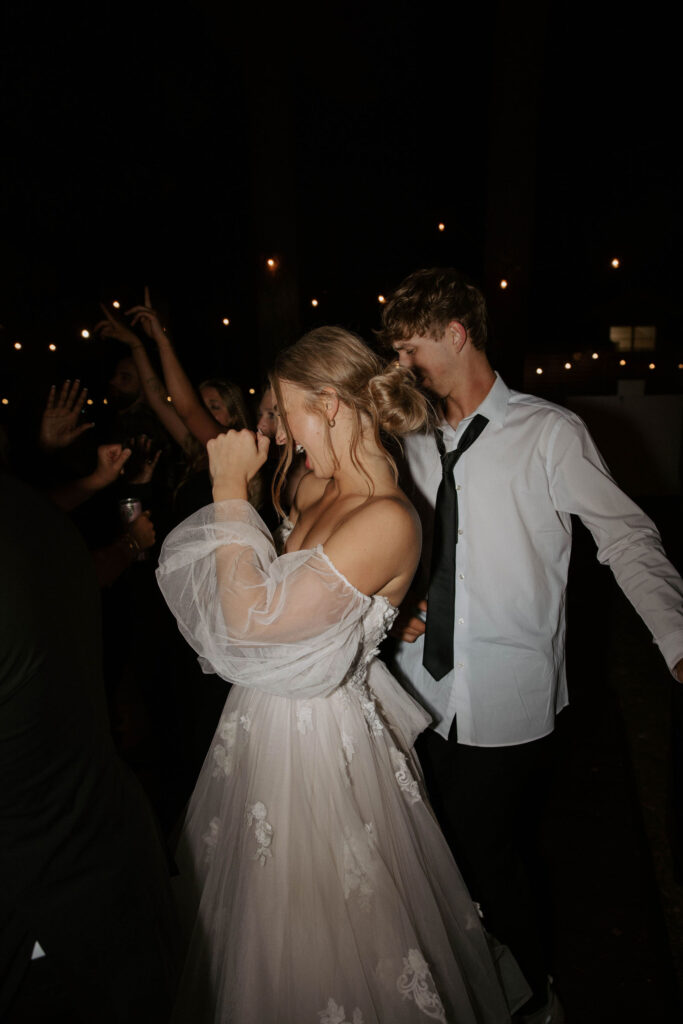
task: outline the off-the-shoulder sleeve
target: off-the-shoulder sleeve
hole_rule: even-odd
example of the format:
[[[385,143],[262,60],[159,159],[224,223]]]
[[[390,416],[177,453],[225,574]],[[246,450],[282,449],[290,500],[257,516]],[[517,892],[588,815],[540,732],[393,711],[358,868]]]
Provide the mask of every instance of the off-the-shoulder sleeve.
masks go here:
[[[271,534],[249,503],[235,500],[218,503],[199,510],[173,530],[164,543],[157,572],[158,583],[185,639],[198,654],[202,668],[232,682],[290,698],[309,698],[329,695],[345,677],[357,654],[362,634],[362,617],[370,599],[355,589],[339,574],[320,547],[276,557]]]

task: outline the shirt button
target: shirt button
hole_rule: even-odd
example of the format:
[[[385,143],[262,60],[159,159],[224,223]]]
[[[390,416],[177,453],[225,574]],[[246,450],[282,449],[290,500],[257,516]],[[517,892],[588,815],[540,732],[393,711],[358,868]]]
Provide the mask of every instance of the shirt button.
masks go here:
[[[464,666],[462,662],[458,662],[455,666],[456,669],[461,670]]]
[[[464,618],[460,617],[458,619],[458,623],[460,624],[464,624]]]
[[[459,491],[462,489],[460,484],[457,484],[456,486],[456,490]]]
[[[458,535],[460,536],[462,535],[464,531],[462,529],[458,529]]]
[[[458,576],[459,580],[461,580],[461,581],[465,579],[465,577],[463,573],[459,573]]]

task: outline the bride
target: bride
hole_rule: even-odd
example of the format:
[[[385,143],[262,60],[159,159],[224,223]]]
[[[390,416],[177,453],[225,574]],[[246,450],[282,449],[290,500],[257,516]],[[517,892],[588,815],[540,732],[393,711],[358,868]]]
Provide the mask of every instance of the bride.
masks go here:
[[[269,440],[246,431],[230,432],[208,443],[214,502],[182,523],[165,541],[158,573],[160,588],[204,668],[234,683],[190,803],[177,853],[190,941],[174,1021],[242,1024],[404,1024],[429,1021],[500,1024],[526,999],[529,991],[511,958],[486,935],[429,806],[411,746],[429,720],[375,656],[411,581],[419,556],[420,530],[416,514],[398,486],[395,466],[380,438],[417,429],[427,420],[427,404],[403,370],[384,366],[359,339],[338,327],[317,328],[278,356],[272,377],[285,445],[280,478],[284,479],[294,448],[305,448],[307,469],[294,501],[284,555],[277,556],[270,533],[247,500],[248,484],[266,460]]]

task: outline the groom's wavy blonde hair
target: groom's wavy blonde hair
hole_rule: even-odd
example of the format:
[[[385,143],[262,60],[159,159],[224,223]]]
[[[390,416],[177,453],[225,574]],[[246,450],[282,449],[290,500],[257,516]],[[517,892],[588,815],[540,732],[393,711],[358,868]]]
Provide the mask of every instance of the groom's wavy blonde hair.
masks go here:
[[[369,496],[375,491],[373,481],[359,457],[359,446],[363,432],[370,429],[377,444],[384,448],[381,435],[396,437],[420,429],[430,420],[431,410],[428,400],[417,388],[412,373],[398,366],[396,362],[386,364],[355,334],[336,326],[323,326],[310,331],[292,346],[277,355],[270,378],[283,427],[287,438],[273,483],[273,501],[279,514],[283,515],[280,498],[286,475],[292,462],[293,440],[283,410],[280,382],[288,382],[306,391],[305,404],[309,411],[319,414],[325,429],[328,448],[333,452],[329,423],[324,413],[324,396],[331,388],[352,413],[352,433],[350,451],[352,463],[367,479]],[[385,450],[387,460],[397,478],[396,464],[391,455]]]

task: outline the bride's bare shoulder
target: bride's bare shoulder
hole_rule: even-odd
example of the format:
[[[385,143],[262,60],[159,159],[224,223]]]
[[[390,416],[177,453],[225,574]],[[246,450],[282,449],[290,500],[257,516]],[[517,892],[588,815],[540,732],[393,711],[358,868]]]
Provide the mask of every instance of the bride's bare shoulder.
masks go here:
[[[420,522],[412,504],[399,492],[370,499],[344,519],[325,544],[325,552],[337,568],[356,588],[369,595],[382,593],[396,604],[402,599],[412,579],[419,557],[421,542]]]

